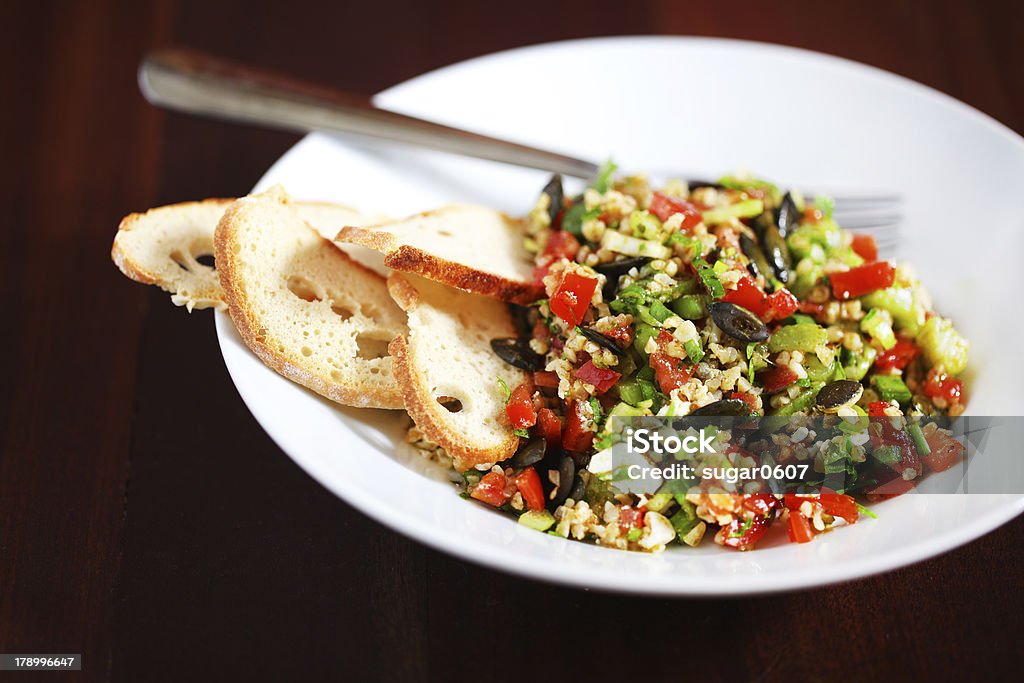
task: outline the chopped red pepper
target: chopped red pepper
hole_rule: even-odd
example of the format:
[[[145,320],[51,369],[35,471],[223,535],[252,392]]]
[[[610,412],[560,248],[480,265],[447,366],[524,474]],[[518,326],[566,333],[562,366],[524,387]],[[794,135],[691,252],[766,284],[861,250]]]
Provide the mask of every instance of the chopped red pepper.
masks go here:
[[[845,520],[849,524],[856,523],[859,517],[859,510],[855,501],[851,496],[832,492],[823,486],[819,501],[826,512],[834,517],[839,517]]]
[[[888,288],[894,283],[895,269],[891,264],[885,261],[878,261],[853,268],[844,272],[833,273],[829,276],[834,294],[840,301],[861,296],[880,289]]]
[[[786,493],[784,496],[784,506],[791,510],[798,510],[804,501],[813,501],[813,498],[790,493]]]
[[[963,382],[944,373],[940,373],[935,367],[929,370],[923,388],[923,392],[932,399],[941,398],[950,403],[955,403],[960,401],[963,393]]]
[[[569,403],[566,418],[566,423],[563,431],[562,442],[563,448],[570,451],[583,452],[589,449],[596,433],[585,427],[590,422],[591,416],[584,410],[585,402],[574,400]]]
[[[618,522],[620,529],[623,533],[627,533],[630,529],[643,527],[644,510],[641,508],[637,508],[627,505],[620,508],[618,518]]]
[[[896,477],[865,492],[869,501],[879,501],[903,495],[914,488],[914,482],[905,480],[901,477]]]
[[[890,407],[890,403],[883,401],[877,401],[869,403],[868,407],[868,415],[871,417],[883,417],[886,415],[885,411]]]
[[[557,448],[561,446],[562,436],[562,424],[560,419],[552,409],[548,408],[542,408],[538,410],[537,425],[540,434],[545,440],[549,448]]]
[[[751,413],[754,413],[757,409],[757,400],[755,396],[749,393],[734,391],[730,393],[730,398],[744,401],[747,405]]]
[[[788,533],[790,541],[796,543],[805,543],[813,540],[813,531],[807,519],[802,515],[795,511],[790,513],[788,524]]]
[[[743,307],[761,319],[765,319],[771,309],[767,296],[761,288],[757,286],[753,279],[748,276],[744,276],[738,281],[735,289],[726,291],[721,300]]]
[[[911,341],[904,339],[899,339],[895,345],[890,349],[879,353],[875,361],[875,367],[884,372],[894,369],[902,370],[915,358],[919,355],[920,349]]]
[[[505,408],[507,416],[514,429],[525,429],[533,426],[537,419],[537,413],[533,403],[534,386],[529,382],[525,382],[513,390]]]
[[[533,375],[534,384],[539,387],[554,388],[558,388],[560,381],[558,376],[555,372],[547,371],[536,371]]]
[[[544,249],[543,254],[552,256],[556,259],[565,258],[571,260],[575,257],[580,248],[580,244],[574,235],[565,231],[559,230],[549,232],[547,242]]]
[[[631,345],[634,339],[634,332],[631,324],[625,324],[617,327],[607,333],[607,336],[619,343],[621,347],[625,348]]]
[[[766,322],[783,319],[791,315],[797,310],[799,303],[798,299],[784,287],[768,295],[762,290],[750,276],[744,276],[737,283],[736,289],[727,291],[722,300],[745,308]]]
[[[787,366],[776,365],[766,370],[759,374],[762,385],[766,393],[775,393],[787,387],[799,379],[797,373],[792,370]]]
[[[821,221],[824,217],[823,211],[813,206],[807,206],[803,213],[803,221],[806,222],[816,223]]]
[[[598,283],[597,279],[584,276],[574,272],[567,272],[550,300],[550,307],[552,312],[566,322],[576,325],[581,323],[590,305],[590,302]]]
[[[650,367],[654,368],[656,382],[663,393],[668,394],[673,390],[679,388],[690,379],[693,366],[687,366],[684,361],[662,352],[650,353],[649,361]]]
[[[502,506],[509,500],[510,496],[507,490],[507,479],[503,473],[491,471],[484,475],[470,493],[470,497],[496,507]]]
[[[780,504],[778,499],[773,494],[751,494],[744,497],[742,506],[750,511],[763,516],[769,516]]]
[[[540,478],[533,466],[529,467],[512,478],[515,484],[529,510],[542,510],[545,506],[545,499]]]
[[[798,299],[788,289],[780,288],[768,296],[769,304],[774,312],[773,319],[778,320],[784,319],[795,313],[799,305]]]
[[[877,260],[878,251],[876,242],[873,236],[865,234],[854,234],[852,240],[851,247],[855,253],[862,257],[865,261],[869,262]]]
[[[952,436],[937,430],[925,437],[931,452],[927,455],[920,456],[923,462],[932,472],[941,472],[949,469],[963,458],[964,445]]]
[[[756,516],[747,521],[735,519],[720,530],[723,545],[743,551],[751,549],[768,529],[772,521],[772,517]]]
[[[600,368],[594,365],[593,360],[588,360],[585,364],[575,371],[576,378],[587,384],[594,386],[596,395],[603,394],[616,384],[620,378],[622,374],[607,368]]]
[[[695,204],[685,200],[668,196],[655,191],[650,204],[649,211],[658,217],[663,222],[667,220],[674,214],[679,213],[683,215],[683,220],[680,230],[689,231],[702,221],[702,213]]]

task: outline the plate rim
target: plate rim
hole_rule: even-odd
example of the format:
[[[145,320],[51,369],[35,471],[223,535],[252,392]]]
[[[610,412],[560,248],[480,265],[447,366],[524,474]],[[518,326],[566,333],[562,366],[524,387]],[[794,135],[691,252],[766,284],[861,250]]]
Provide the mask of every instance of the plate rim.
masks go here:
[[[475,553],[471,538],[449,533],[397,508],[376,505],[376,500],[355,486],[348,487],[324,471],[314,459],[291,453],[286,446],[287,438],[271,420],[261,419],[262,410],[243,392],[228,343],[235,333],[228,313],[217,310],[215,320],[218,343],[231,380],[249,411],[274,443],[312,479],[363,514],[406,537],[453,556],[502,572],[572,588],[622,594],[700,598],[759,595],[812,589],[868,577],[916,564],[953,550],[983,536],[1024,512],[1024,495],[1006,497],[1007,501],[968,523],[889,552],[882,556],[865,556],[815,573],[805,570],[773,575],[770,584],[738,583],[734,579],[691,586],[674,575],[645,575],[644,581],[632,584],[616,580],[619,571],[599,567],[582,574],[576,566],[560,562],[540,562],[500,546],[490,546],[487,553]],[[788,53],[802,59],[823,60],[913,90],[973,118],[1024,151],[1024,138],[995,118],[939,90],[881,68],[808,49],[749,40],[691,36],[641,36],[631,35],[574,39],[533,44],[494,52],[436,68],[390,87],[374,96],[373,101],[386,100],[403,88],[452,71],[528,52],[627,42],[707,44]],[[262,185],[285,163],[323,135],[311,132],[282,154],[261,177],[256,186]],[[601,551],[619,553],[623,551],[598,547]],[[563,544],[565,539],[544,539]]]

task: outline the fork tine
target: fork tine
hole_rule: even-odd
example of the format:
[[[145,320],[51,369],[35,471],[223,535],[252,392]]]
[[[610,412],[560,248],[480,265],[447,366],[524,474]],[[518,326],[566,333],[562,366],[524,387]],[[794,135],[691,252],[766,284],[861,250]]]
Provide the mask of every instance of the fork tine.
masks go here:
[[[843,229],[860,230],[876,230],[880,231],[889,227],[894,227],[901,223],[903,218],[900,214],[891,214],[889,215],[864,215],[856,217],[851,217],[844,220],[837,217],[836,221]]]
[[[835,195],[830,197],[837,207],[841,205],[860,208],[871,206],[878,206],[898,204],[902,203],[902,197],[897,194],[880,194],[876,195]]]

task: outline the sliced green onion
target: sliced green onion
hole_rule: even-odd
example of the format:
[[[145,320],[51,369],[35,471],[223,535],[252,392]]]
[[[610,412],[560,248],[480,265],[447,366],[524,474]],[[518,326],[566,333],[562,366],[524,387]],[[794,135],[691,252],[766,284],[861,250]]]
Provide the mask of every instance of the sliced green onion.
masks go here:
[[[897,340],[893,331],[891,319],[891,314],[879,308],[871,308],[860,323],[860,329],[877,341],[887,350],[895,346]]]
[[[700,294],[685,294],[669,304],[672,310],[681,317],[687,320],[697,320],[706,317],[708,313],[706,308],[708,301],[708,297]]]
[[[905,404],[911,400],[912,395],[909,389],[900,377],[889,375],[874,375],[872,380],[883,401],[890,401],[894,400],[901,404]]]
[[[649,309],[650,315],[660,323],[662,323],[669,318],[673,316],[673,312],[660,301],[654,300]]]
[[[921,426],[916,421],[912,421],[908,423],[907,429],[913,440],[918,453],[923,456],[929,455],[931,453],[931,449],[923,433]]]
[[[530,528],[541,532],[545,531],[555,524],[555,519],[553,515],[546,510],[531,510],[520,515],[518,522]]]
[[[782,351],[791,351],[798,350],[804,352],[813,352],[817,347],[827,343],[827,333],[825,329],[817,325],[803,324],[782,326],[773,333],[768,341],[768,349],[770,353],[776,353]]]
[[[690,360],[694,363],[699,363],[704,356],[704,352],[701,344],[699,338],[694,338],[683,343],[683,346]]]
[[[724,207],[707,210],[702,213],[702,218],[705,224],[712,225],[726,223],[734,219],[755,217],[764,212],[764,204],[762,200],[758,199],[748,199]]]

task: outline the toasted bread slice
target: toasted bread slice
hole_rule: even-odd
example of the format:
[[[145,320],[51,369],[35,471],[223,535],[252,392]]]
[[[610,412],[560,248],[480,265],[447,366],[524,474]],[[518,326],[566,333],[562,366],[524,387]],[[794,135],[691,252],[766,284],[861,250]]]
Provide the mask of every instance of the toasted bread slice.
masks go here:
[[[492,338],[514,336],[516,331],[507,306],[496,300],[464,292],[421,278],[396,272],[387,279],[392,298],[408,313],[408,334],[394,339],[389,346],[394,362],[394,371],[410,416],[429,440],[442,446],[460,471],[504,460],[515,452],[519,441],[505,415],[505,396],[499,380],[514,388],[527,379],[527,373],[503,362],[490,348]]]
[[[406,331],[405,316],[390,298],[384,278],[353,260],[307,224],[283,190],[276,186],[267,192],[240,199],[227,208],[216,229],[214,243],[218,272],[230,315],[245,342],[265,364],[286,377],[338,403],[360,407],[403,408],[402,396],[394,377],[387,343]]]
[[[158,207],[142,213],[132,213],[122,219],[113,243],[111,253],[112,260],[127,277],[144,284],[156,285],[171,293],[172,302],[187,309],[226,308],[223,292],[214,266],[202,263],[199,259],[212,258],[214,230],[224,211],[235,199],[208,199]],[[365,214],[344,205],[325,202],[296,202],[295,206],[300,215],[326,238],[333,238],[342,227],[349,225],[367,225],[387,220],[383,214]],[[356,245],[345,245],[343,250],[359,262],[385,276],[389,271],[378,252]]]
[[[208,199],[203,201],[182,203],[155,208],[143,213],[133,213],[122,219],[113,243],[111,253],[112,260],[126,276],[141,283],[157,285],[170,293],[173,304],[186,307],[189,312],[196,308],[225,308],[223,292],[214,268],[197,260],[212,255],[214,228],[232,199]]]
[[[522,244],[524,232],[522,223],[494,209],[470,205],[451,205],[396,221],[367,227],[347,226],[336,237],[337,242],[358,244],[384,253],[384,265],[395,270],[412,273],[462,290],[517,303],[530,303],[542,293],[533,281],[533,264]]]

